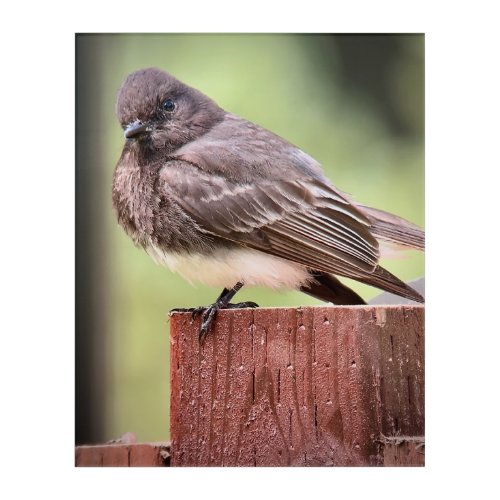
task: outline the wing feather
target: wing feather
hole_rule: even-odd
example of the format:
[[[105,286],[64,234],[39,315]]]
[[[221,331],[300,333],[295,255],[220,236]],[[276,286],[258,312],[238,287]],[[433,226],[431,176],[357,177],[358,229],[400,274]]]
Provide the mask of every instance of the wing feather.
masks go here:
[[[331,187],[318,180],[284,180],[246,184],[237,184],[219,175],[209,175],[186,162],[172,161],[166,165],[161,174],[166,186],[177,202],[193,217],[203,230],[223,238],[326,272],[350,275],[354,272],[369,273],[375,269],[379,255],[377,241],[370,232],[370,224],[367,218],[352,204],[340,195]]]

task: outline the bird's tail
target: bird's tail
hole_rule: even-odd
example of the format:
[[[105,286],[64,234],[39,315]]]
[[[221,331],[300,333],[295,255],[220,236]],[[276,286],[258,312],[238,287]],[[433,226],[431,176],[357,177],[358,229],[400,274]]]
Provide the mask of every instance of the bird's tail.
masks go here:
[[[367,303],[356,293],[341,282],[334,275],[320,271],[310,271],[312,280],[300,288],[301,291],[318,299],[338,305],[363,305]],[[421,294],[389,272],[380,266],[377,266],[373,273],[356,276],[349,276],[356,280],[417,302],[423,303],[424,299]]]
[[[422,295],[381,266],[377,266],[373,272],[369,274],[364,274],[353,278],[368,285],[373,286],[400,296],[417,302],[424,303],[425,299]]]
[[[384,211],[362,205],[356,204],[360,211],[367,216],[371,224],[371,232],[377,239],[381,239],[397,245],[413,248],[419,250],[424,250],[425,246],[425,233],[420,227],[402,218]]]
[[[401,249],[401,247],[425,250],[425,233],[420,227],[402,218],[385,211],[362,205],[351,199],[349,195],[345,195],[371,222],[370,232],[382,243],[381,247]],[[338,280],[334,275],[321,271],[310,271],[313,280],[308,284],[301,287],[301,291],[322,300],[341,305],[348,305],[365,304],[362,298]],[[353,269],[345,276],[405,298],[421,303],[425,301],[422,295],[381,266],[377,266],[372,273],[358,273]]]

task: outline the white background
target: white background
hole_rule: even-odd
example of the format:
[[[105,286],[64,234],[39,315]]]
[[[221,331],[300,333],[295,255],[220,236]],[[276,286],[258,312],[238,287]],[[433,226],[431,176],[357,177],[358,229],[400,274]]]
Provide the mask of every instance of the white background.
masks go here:
[[[19,2],[3,9],[1,36],[1,184],[0,209],[2,236],[2,346],[0,351],[1,411],[0,488],[3,498],[135,498],[310,498],[316,496],[331,498],[489,498],[498,488],[498,358],[500,329],[493,315],[498,308],[499,152],[498,16],[491,2],[404,2],[400,1],[354,2],[217,2],[121,1],[117,2]],[[426,36],[426,319],[426,467],[422,469],[117,469],[74,469],[74,32],[208,32],[424,32]]]

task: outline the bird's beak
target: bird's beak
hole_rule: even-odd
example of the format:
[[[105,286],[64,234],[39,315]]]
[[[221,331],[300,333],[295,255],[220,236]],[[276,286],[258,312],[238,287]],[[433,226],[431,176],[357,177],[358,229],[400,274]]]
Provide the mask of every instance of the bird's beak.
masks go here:
[[[124,135],[126,139],[130,139],[147,132],[151,131],[151,127],[147,123],[145,124],[138,120],[136,120],[128,125],[125,130]]]

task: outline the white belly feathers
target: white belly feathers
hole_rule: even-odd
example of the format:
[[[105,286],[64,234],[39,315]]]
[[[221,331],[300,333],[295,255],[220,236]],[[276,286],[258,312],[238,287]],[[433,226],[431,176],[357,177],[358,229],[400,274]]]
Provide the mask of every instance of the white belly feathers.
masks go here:
[[[251,249],[244,248],[215,250],[211,255],[168,253],[152,244],[145,250],[157,263],[165,265],[172,271],[178,273],[191,283],[200,282],[209,286],[232,288],[238,281],[250,286],[263,286],[275,289],[295,289],[309,280],[310,276],[305,267],[298,264]]]

